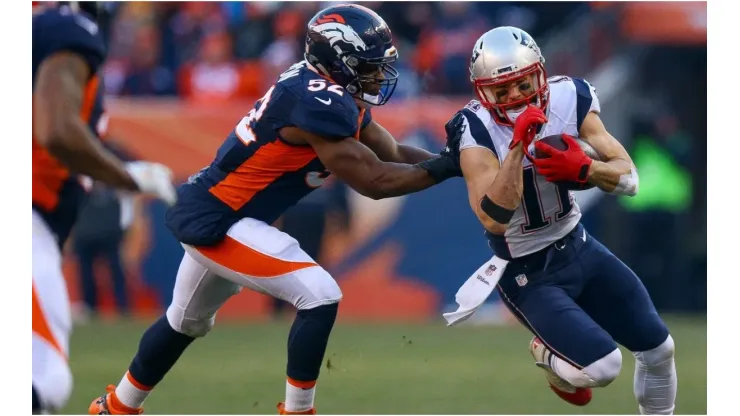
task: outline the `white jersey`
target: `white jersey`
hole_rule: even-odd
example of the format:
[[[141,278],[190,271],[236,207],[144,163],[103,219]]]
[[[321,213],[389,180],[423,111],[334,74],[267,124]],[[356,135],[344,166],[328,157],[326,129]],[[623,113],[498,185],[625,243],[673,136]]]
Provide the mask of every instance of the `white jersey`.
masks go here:
[[[489,243],[497,256],[504,258],[515,258],[522,257],[540,250],[562,238],[574,229],[580,220],[581,213],[572,192],[546,181],[544,177],[538,174],[529,160],[524,157],[523,166],[523,191],[522,202],[511,219],[504,236],[499,236],[488,233]],[[547,111],[548,121],[538,133],[537,138],[564,133],[577,137],[584,118],[590,112],[600,112],[600,107],[598,98],[593,87],[584,80],[560,76],[548,78],[550,90],[550,99]],[[492,152],[502,165],[509,151],[509,145],[513,137],[513,128],[497,124],[486,109],[479,102],[473,100],[463,110],[467,125],[460,143],[460,150],[475,147],[482,147]],[[529,151],[534,153],[534,144]]]

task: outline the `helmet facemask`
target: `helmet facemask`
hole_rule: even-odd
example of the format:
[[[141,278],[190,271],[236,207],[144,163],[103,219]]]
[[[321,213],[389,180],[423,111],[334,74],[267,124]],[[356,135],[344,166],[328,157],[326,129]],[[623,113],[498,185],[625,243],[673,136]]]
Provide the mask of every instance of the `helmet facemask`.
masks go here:
[[[516,119],[530,104],[539,107],[542,111],[546,111],[549,99],[549,87],[547,83],[547,77],[544,67],[540,61],[522,69],[495,77],[473,80],[476,93],[482,105],[490,111],[495,121],[499,124],[513,126]],[[495,91],[500,87],[509,86],[527,78],[531,88],[526,88],[526,96],[511,102],[502,102],[496,95]],[[500,68],[500,72],[509,68]],[[526,82],[517,85],[525,86]]]
[[[394,47],[391,47],[382,58],[366,59],[355,56],[349,56],[344,60],[348,70],[353,72],[356,77],[353,81],[348,84],[346,88],[357,100],[371,105],[378,106],[386,104],[395,90],[399,77],[399,72],[391,64],[395,62],[398,56]]]

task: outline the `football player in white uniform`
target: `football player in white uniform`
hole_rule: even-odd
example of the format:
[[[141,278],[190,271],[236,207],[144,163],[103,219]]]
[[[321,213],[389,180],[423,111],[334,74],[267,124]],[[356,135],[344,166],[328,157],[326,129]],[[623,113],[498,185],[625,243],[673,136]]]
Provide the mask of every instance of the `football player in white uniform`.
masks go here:
[[[455,116],[464,117],[467,128],[460,142],[460,158],[472,208],[485,228],[489,243],[496,256],[508,262],[496,288],[506,306],[535,336],[529,346],[537,365],[544,370],[551,389],[564,400],[576,405],[586,405],[591,399],[591,388],[608,386],[620,373],[622,358],[617,343],[631,350],[636,360],[634,391],[641,414],[671,414],[674,409],[677,381],[674,359],[674,342],[643,285],[635,273],[588,233],[580,223],[581,213],[571,190],[594,186],[609,194],[636,195],[638,187],[638,175],[629,155],[620,143],[608,133],[599,117],[600,107],[594,88],[585,80],[561,76],[547,78],[543,57],[534,40],[523,30],[512,27],[500,27],[483,34],[475,44],[470,64],[471,79],[478,96]],[[598,161],[588,157],[574,137],[587,142],[600,156]],[[562,136],[562,151],[537,139],[554,135]]]

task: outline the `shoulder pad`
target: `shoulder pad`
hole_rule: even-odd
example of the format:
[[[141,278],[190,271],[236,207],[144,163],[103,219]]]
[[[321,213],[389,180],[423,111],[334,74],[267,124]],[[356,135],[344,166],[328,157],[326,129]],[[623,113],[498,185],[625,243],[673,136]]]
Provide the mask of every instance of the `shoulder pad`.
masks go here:
[[[547,79],[550,86],[550,106],[551,110],[555,110],[559,115],[565,119],[575,123],[578,131],[580,129],[583,121],[589,112],[600,112],[600,105],[598,97],[593,86],[584,79],[568,77],[569,76],[554,76]]]
[[[294,125],[303,130],[331,140],[341,140],[355,135],[360,125],[360,110],[352,97],[342,88],[316,74],[306,72],[302,83],[292,83],[288,87],[297,98],[291,117]]]
[[[494,155],[498,156],[491,134],[487,126],[490,122],[491,115],[483,108],[479,102],[474,100],[469,103],[461,111],[464,116],[467,127],[463,133],[460,143],[460,150],[471,147],[483,147],[490,150]]]
[[[310,94],[306,94],[297,100],[291,116],[292,123],[298,128],[325,138],[333,140],[339,140],[349,137],[353,137],[357,133],[359,125],[359,110],[353,100],[349,101],[335,93],[326,91],[321,91]]]
[[[463,108],[469,110],[473,112],[475,112],[479,111],[482,107],[481,103],[477,100],[472,100]]]
[[[338,140],[355,136],[361,123],[359,119],[360,111],[354,100],[348,92],[338,85],[307,68],[305,62],[299,62],[282,74],[278,82],[295,97],[294,106],[290,116],[292,124],[303,130],[331,140]]]
[[[584,79],[574,78],[572,80],[575,87],[576,95],[576,121],[577,129],[580,130],[582,123],[588,113],[593,112],[600,113],[600,104],[594,87]]]

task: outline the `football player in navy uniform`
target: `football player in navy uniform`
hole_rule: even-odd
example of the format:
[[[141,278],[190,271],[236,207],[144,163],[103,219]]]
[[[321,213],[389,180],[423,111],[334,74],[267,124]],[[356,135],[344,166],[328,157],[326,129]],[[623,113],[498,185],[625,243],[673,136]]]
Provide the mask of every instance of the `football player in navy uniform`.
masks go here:
[[[213,162],[178,189],[178,203],[167,212],[167,225],[186,250],[178,273],[172,302],[164,315],[145,332],[133,361],[117,386],[108,386],[108,393],[92,401],[89,413],[130,414],[141,412],[143,402],[194,339],[205,336],[213,327],[218,309],[244,287],[290,302],[298,311],[287,341],[287,375],[285,400],[277,405],[281,414],[313,414],[315,387],[342,293],[332,276],[302,250],[296,240],[271,225],[285,210],[319,186],[332,173],[360,193],[374,199],[403,195],[425,189],[454,176],[462,176],[458,160],[444,150],[440,156],[398,142],[372,118],[372,107],[388,103],[399,76],[392,64],[399,58],[387,24],[375,12],[358,5],[337,5],[321,11],[309,21],[304,60],[285,71],[238,124],[220,147]],[[448,125],[448,145],[460,139],[461,123]]]
[[[622,356],[617,344],[625,346],[636,358],[634,390],[641,414],[671,414],[674,410],[677,381],[674,359],[674,342],[639,278],[622,262],[588,233],[580,223],[581,213],[572,190],[595,186],[609,194],[633,196],[638,192],[638,174],[627,151],[605,128],[599,116],[601,108],[594,88],[586,80],[564,76],[546,77],[542,53],[534,40],[523,30],[512,27],[498,27],[481,36],[475,44],[470,65],[471,81],[479,97],[459,113],[467,127],[459,144],[461,165],[468,188],[470,204],[484,226],[491,247],[498,258],[506,262],[497,287],[504,304],[533,334],[530,350],[538,366],[544,370],[551,389],[564,400],[577,405],[585,405],[591,400],[593,387],[604,387],[611,383],[621,371]],[[579,141],[583,142],[599,156],[596,161],[583,150]]]
[[[32,303],[32,355],[33,413],[56,411],[66,403],[72,388],[72,377],[67,362],[69,338],[72,326],[69,300],[61,263],[61,250],[74,224],[86,193],[83,182],[90,179],[100,181],[120,190],[150,194],[174,204],[176,196],[169,168],[159,164],[146,162],[124,163],[103,147],[98,138],[106,125],[97,73],[105,58],[106,51],[95,18],[95,2],[67,2],[53,5],[46,4],[34,5],[32,28],[33,112],[32,145]]]

